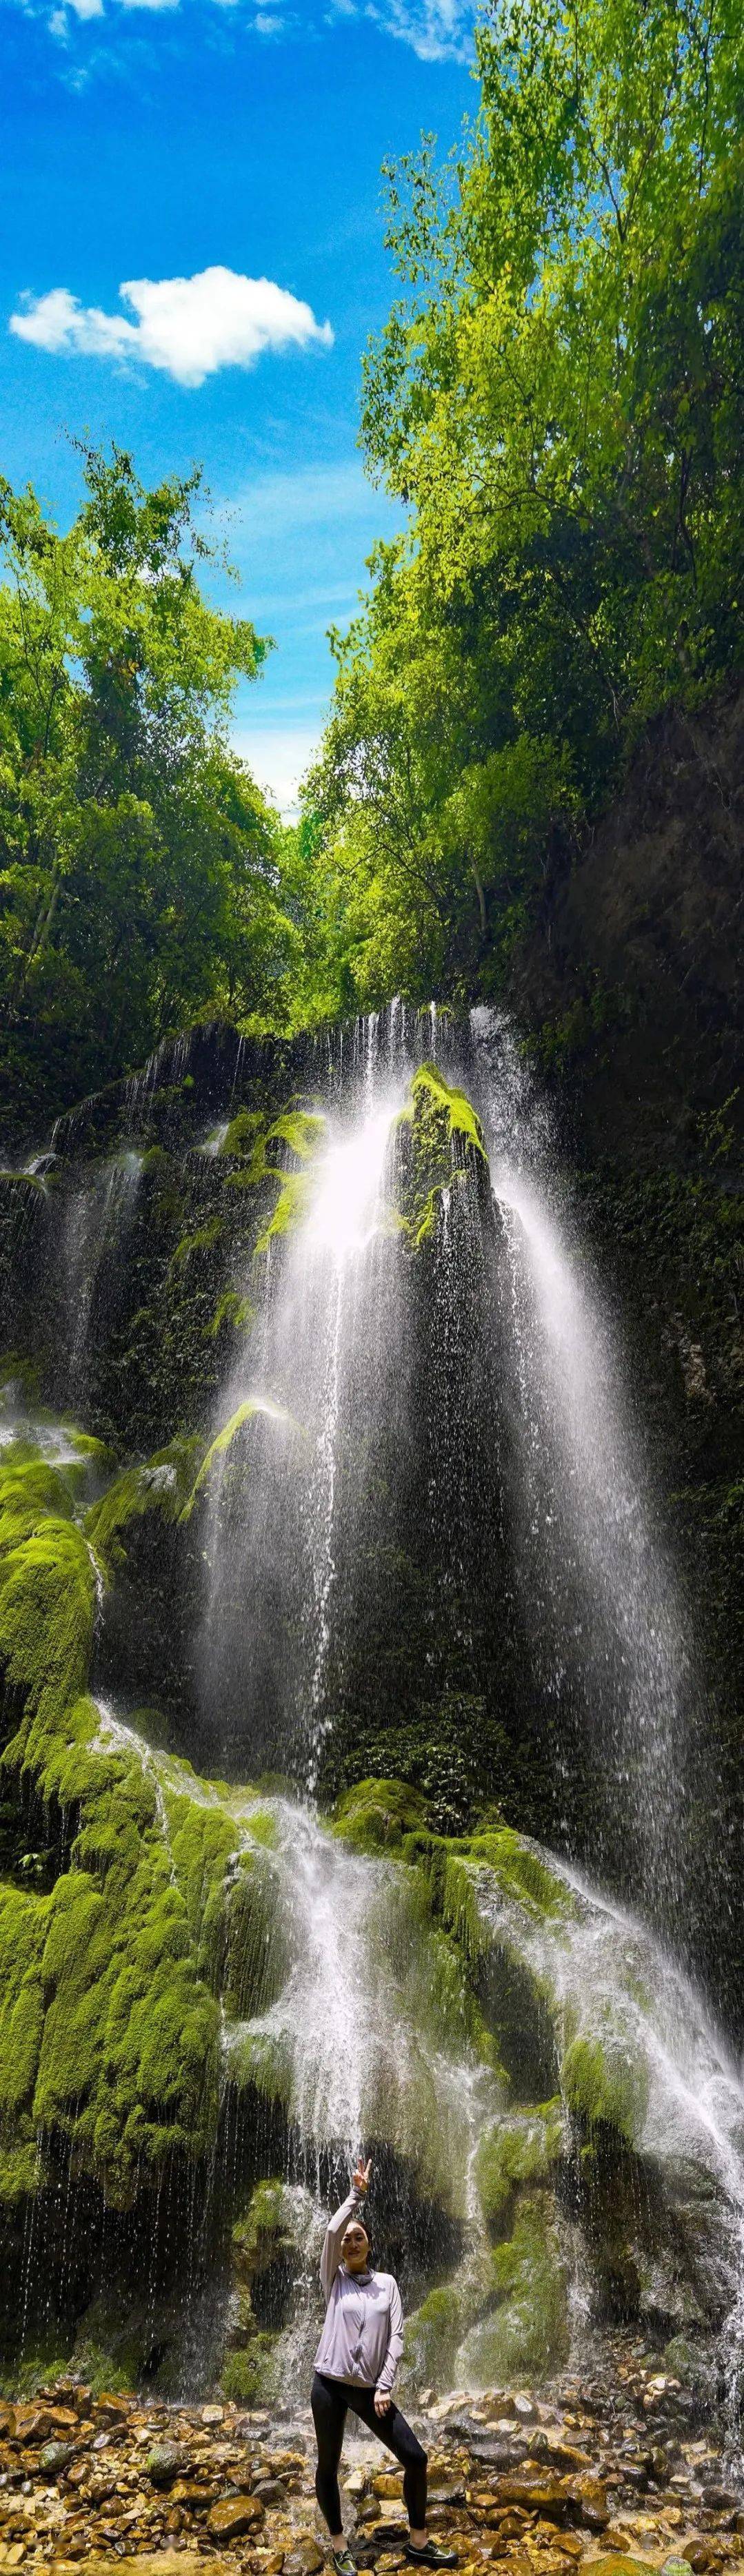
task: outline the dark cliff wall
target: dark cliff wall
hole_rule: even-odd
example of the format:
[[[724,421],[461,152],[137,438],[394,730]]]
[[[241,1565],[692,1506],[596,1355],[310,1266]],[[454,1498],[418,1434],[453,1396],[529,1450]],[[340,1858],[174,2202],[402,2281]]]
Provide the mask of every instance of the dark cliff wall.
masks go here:
[[[723,2009],[739,2023],[743,1959],[740,1888],[744,1797],[744,983],[742,969],[744,770],[744,695],[725,695],[692,718],[670,714],[649,731],[630,768],[624,792],[583,847],[570,872],[557,870],[546,890],[539,921],[513,965],[509,1002],[550,1085],[585,1227],[618,1314],[636,1401],[650,1438],[668,1522],[694,1608],[700,1671],[700,1719],[691,1756],[694,1776],[689,1833],[697,1841],[698,1922],[690,1928]]]

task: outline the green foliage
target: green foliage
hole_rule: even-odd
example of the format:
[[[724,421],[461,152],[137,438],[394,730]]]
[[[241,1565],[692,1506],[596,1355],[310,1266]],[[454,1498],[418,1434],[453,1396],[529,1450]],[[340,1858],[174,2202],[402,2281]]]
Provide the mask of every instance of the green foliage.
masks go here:
[[[219,1011],[243,1025],[288,1024],[288,974],[301,939],[281,893],[284,833],[226,738],[236,680],[257,674],[267,649],[249,622],[209,608],[197,578],[210,554],[195,517],[200,475],[142,488],[130,457],[114,449],[110,461],[92,452],[83,457],[84,503],[66,535],[56,533],[30,489],[20,496],[0,480],[0,1021],[3,1027],[0,1078],[22,1085],[30,1110],[59,1105],[138,1065],[152,1045],[190,1020]]]
[[[228,2352],[223,2362],[221,2372],[221,2388],[226,2399],[239,2405],[254,2406],[271,2402],[276,2394],[275,2338],[267,2332],[256,2332],[246,2349]]]
[[[619,0],[486,0],[475,33],[481,109],[443,173],[435,171],[429,147],[390,175],[389,245],[403,291],[365,365],[363,432],[369,468],[410,511],[409,536],[376,551],[371,597],[345,638],[334,637],[338,671],[334,710],[312,790],[325,853],[327,938],[342,990],[372,1005],[396,988],[415,996],[465,980],[491,992],[538,906],[547,869],[571,851],[578,822],[601,806],[640,727],[672,700],[691,705],[741,664],[742,380],[744,317],[739,120],[743,30],[735,0],[664,0],[650,13]]]

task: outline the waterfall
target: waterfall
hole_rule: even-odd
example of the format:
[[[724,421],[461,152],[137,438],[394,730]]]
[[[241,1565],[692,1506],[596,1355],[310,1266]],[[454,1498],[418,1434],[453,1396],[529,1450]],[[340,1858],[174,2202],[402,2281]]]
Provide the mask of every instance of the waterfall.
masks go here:
[[[125,1146],[100,1168],[92,1184],[83,1176],[70,1193],[65,1211],[61,1272],[61,1291],[64,1319],[68,1400],[74,1404],[84,1395],[88,1361],[88,1345],[95,1305],[102,1290],[105,1295],[109,1269],[124,1256],[124,1242],[134,1214],[142,1167],[142,1153]]]
[[[230,1730],[238,1729],[242,1764],[252,1767],[258,1750],[275,1765],[299,1738],[307,1786],[315,1784],[326,1723],[324,1704],[335,1584],[341,1416],[360,1367],[386,1372],[390,1365],[391,1288],[384,1253],[386,1156],[402,1088],[368,1108],[372,1033],[363,1071],[361,1110],[352,1126],[330,1117],[316,1168],[309,1178],[306,1217],[288,1248],[271,1262],[259,1345],[239,1365],[220,1404],[220,1422],[242,1421],[242,1468],[235,1442],[221,1452],[211,1491],[207,1546],[208,1595],[200,1647],[203,1694],[226,1709]]]
[[[260,2334],[276,2334],[276,2386],[291,2393],[317,2333],[315,2277],[324,2213],[362,2147],[379,2166],[382,2252],[403,2274],[418,2379],[478,2388],[545,2374],[569,2354],[560,2301],[574,2256],[586,2296],[573,2312],[574,2359],[588,2321],[612,2332],[627,2292],[659,2346],[686,2320],[702,2349],[719,2330],[734,2425],[744,2327],[744,2086],[684,1959],[686,1831],[696,1661],[614,1322],[562,1187],[552,1126],[508,1028],[490,1011],[462,1026],[434,1002],[420,1013],[399,999],[362,1020],[306,1038],[274,1065],[231,1031],[168,1042],[128,1087],[117,1132],[86,1103],[92,1170],[72,1112],[41,1208],[58,1330],[49,1377],[57,1415],[9,1360],[0,1411],[0,1451],[31,1477],[30,1514],[47,1509],[47,1469],[69,1471],[63,1501],[97,1574],[91,1702],[80,1699],[56,1772],[72,1805],[110,1768],[137,1817],[179,1958],[187,1954],[218,2069],[200,2245],[211,2276],[213,2350],[228,2312],[224,2214],[232,2196],[249,2236],[260,2192],[274,2192],[282,2252],[249,2284]],[[529,2246],[546,2243],[558,2327],[512,2368],[510,2344],[531,2298]],[[66,1872],[107,1867],[109,1821],[95,1816]],[[163,1714],[149,1666],[152,1636],[178,1668]],[[182,2366],[191,2385],[198,2339],[193,2298]],[[70,1406],[107,1447],[64,1421]]]
[[[586,1762],[601,1765],[613,1795],[614,1814],[594,1819],[593,1865],[618,1873],[632,1837],[634,1891],[651,1915],[683,1931],[685,1905],[685,1789],[694,1662],[683,1603],[661,1532],[641,1434],[622,1377],[616,1335],[569,1214],[560,1204],[555,1151],[545,1107],[535,1098],[511,1032],[497,1014],[480,1010],[472,1014],[495,1199],[502,1218],[504,1345],[512,1450],[510,1493],[518,1577],[532,1656],[555,1714],[557,1741],[579,1734]]]

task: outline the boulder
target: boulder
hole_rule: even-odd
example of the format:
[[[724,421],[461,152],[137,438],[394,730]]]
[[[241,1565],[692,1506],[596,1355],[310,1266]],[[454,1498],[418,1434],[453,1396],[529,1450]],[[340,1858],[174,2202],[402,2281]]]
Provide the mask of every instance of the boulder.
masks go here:
[[[189,2464],[187,2455],[182,2446],[166,2441],[153,2445],[146,2459],[145,2468],[152,2485],[159,2489],[167,2489],[182,2475]]]
[[[211,2507],[207,2522],[207,2530],[215,2540],[228,2543],[246,2533],[256,2531],[264,2521],[264,2506],[256,2496],[235,2496],[231,2498],[222,2498]]]

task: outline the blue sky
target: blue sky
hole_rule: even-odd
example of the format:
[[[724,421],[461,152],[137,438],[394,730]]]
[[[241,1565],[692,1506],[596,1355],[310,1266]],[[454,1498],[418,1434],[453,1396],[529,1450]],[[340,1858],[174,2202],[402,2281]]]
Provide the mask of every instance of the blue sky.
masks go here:
[[[62,524],[77,503],[79,466],[65,431],[131,447],[144,478],[202,461],[231,553],[244,578],[239,604],[278,644],[259,683],[244,691],[236,711],[236,739],[285,810],[321,729],[331,680],[326,625],[348,622],[374,539],[395,525],[388,503],[366,483],[356,445],[361,351],[388,311],[392,284],[382,240],[380,162],[415,146],[422,128],[450,146],[477,97],[468,71],[472,0],[297,0],[67,0],[19,6],[0,0],[5,75],[0,113],[2,469],[14,484],[31,479]]]

